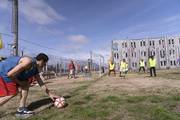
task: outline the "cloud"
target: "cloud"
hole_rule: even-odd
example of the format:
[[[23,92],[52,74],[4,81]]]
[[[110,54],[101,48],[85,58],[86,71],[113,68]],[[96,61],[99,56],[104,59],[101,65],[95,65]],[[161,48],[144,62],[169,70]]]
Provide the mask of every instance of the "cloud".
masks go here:
[[[19,2],[20,9],[19,10],[25,17],[28,21],[42,25],[45,25],[57,22],[57,21],[61,21],[66,19],[66,18],[55,11],[51,6],[44,2],[46,1],[43,0],[27,0]]]
[[[178,15],[174,15],[169,17],[163,20],[166,22],[170,22],[179,21],[180,19],[180,14],[176,14]]]
[[[10,4],[8,1],[9,0],[0,0],[0,8],[4,9],[8,9]]]
[[[84,35],[80,35],[82,34],[78,35],[71,35],[67,36],[67,39],[75,43],[84,44],[88,42],[90,40]]]
[[[21,0],[23,1],[19,1],[19,12],[23,14],[27,20],[33,23],[35,23],[41,25],[46,25],[57,22],[58,21],[62,21],[67,19],[62,15],[56,12],[56,10],[54,9],[43,0]],[[12,4],[7,0],[0,0],[0,8],[9,10],[9,6]]]

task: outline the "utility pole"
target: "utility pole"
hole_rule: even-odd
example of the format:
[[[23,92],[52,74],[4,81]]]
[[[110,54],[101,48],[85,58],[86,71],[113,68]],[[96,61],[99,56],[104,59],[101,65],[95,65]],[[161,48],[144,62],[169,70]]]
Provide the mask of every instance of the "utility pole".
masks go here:
[[[12,0],[12,33],[14,33],[14,42],[12,47],[13,47],[14,56],[18,56],[18,0]]]

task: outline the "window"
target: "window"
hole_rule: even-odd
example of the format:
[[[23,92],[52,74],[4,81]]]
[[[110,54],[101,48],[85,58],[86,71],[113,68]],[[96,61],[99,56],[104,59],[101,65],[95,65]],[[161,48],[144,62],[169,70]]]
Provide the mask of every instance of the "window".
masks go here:
[[[151,41],[149,41],[149,45],[151,46]]]
[[[160,55],[162,58],[162,51],[160,49]]]
[[[133,68],[134,66],[134,61],[132,64]]]
[[[117,52],[117,59],[119,59],[119,54]]]
[[[165,52],[166,51],[162,50],[160,52],[160,57],[163,58],[165,57]]]
[[[146,52],[144,52],[144,56],[146,56]]]
[[[126,57],[128,57],[128,54],[126,52]]]
[[[163,66],[163,62],[161,60],[160,62],[161,66]]]
[[[136,43],[134,41],[134,48],[136,48]]]
[[[169,38],[169,44],[171,44],[171,40]]]
[[[133,47],[133,42],[131,42],[131,47]]]
[[[156,42],[152,41],[153,46],[156,44],[154,43]]]
[[[164,61],[164,65],[165,67],[167,62],[165,61]]]
[[[165,55],[165,50],[163,50],[163,55],[165,58],[166,53]]]
[[[114,53],[114,58],[116,58],[116,53]]]
[[[122,46],[124,49],[124,43],[123,41]]]
[[[172,39],[172,44],[174,44],[174,39]]]
[[[173,50],[173,56],[175,54],[175,50]]]
[[[171,55],[171,50],[169,50],[169,54]]]
[[[171,66],[174,64],[172,63],[174,62],[170,61]]]
[[[136,58],[136,52],[134,53],[135,55]]]
[[[137,67],[137,63],[135,61],[135,67]]]
[[[165,40],[162,40],[162,44],[164,45],[165,44]]]
[[[159,45],[161,45],[161,40],[159,40]]]
[[[140,43],[140,46],[142,46],[142,40]]]
[[[112,49],[114,50],[118,50],[118,43],[113,43]]]
[[[127,42],[125,42],[125,47],[127,47]]]
[[[144,42],[143,40],[143,45],[146,46],[145,40]]]
[[[176,61],[174,61],[174,66],[176,66]]]

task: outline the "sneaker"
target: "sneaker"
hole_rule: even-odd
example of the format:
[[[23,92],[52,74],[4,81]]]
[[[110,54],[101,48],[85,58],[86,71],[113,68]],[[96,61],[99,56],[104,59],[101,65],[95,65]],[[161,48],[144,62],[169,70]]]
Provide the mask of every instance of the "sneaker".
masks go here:
[[[34,114],[34,112],[27,109],[27,107],[21,107],[17,109],[16,114],[23,115]]]

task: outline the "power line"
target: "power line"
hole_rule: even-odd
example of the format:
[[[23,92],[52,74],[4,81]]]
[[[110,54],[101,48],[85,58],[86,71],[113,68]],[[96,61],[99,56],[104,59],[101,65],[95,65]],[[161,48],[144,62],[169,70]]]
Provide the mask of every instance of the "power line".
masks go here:
[[[27,43],[35,45],[39,47],[40,47],[52,50],[57,51],[59,50],[52,48],[36,43],[32,42],[28,40],[20,38],[20,40],[21,40]],[[10,37],[13,37],[13,35],[5,33],[0,32],[0,34]]]

